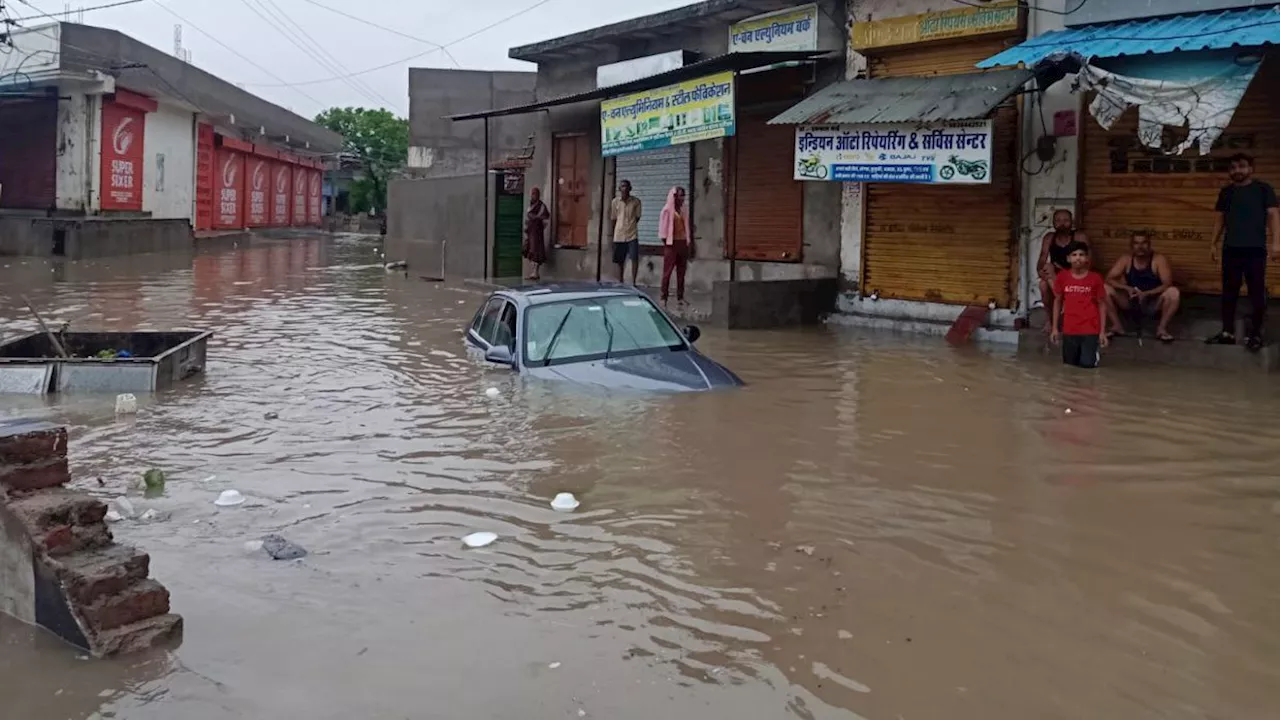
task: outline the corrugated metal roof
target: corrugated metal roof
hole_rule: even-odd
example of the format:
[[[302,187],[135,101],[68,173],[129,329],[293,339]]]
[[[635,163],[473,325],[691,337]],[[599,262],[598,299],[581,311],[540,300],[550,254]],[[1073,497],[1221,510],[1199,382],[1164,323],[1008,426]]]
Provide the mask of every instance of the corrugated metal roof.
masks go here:
[[[1273,6],[1083,26],[1050,32],[1024,42],[979,63],[980,68],[1017,65],[1033,66],[1043,61],[1075,57],[1086,61],[1095,57],[1109,57],[1260,46],[1280,43],[1280,6]]]
[[[782,63],[820,60],[831,53],[824,51],[787,51],[781,52],[753,51],[720,55],[662,73],[632,81],[550,99],[530,104],[447,116],[445,118],[454,121],[523,114],[561,105],[613,98],[632,93],[658,88],[707,75],[728,71],[740,72]]]
[[[891,122],[917,122],[984,118],[1034,76],[1031,71],[1014,69],[982,73],[927,77],[904,77],[845,81],[827,86],[771,120],[769,124],[845,124]]]

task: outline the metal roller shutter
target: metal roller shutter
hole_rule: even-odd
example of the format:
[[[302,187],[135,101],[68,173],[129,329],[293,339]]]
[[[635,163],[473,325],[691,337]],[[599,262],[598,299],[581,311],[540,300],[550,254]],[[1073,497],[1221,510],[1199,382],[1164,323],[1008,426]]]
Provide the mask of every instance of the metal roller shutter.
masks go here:
[[[31,100],[21,99],[0,100],[0,207],[39,210],[53,210],[56,199],[57,98]]]
[[[795,142],[795,126],[766,124],[771,115],[740,117],[734,140],[732,190],[730,203],[734,258],[741,260],[799,262],[803,254],[803,183],[794,179],[793,162]]]
[[[680,144],[666,148],[620,155],[616,159],[616,181],[629,180],[632,186],[632,194],[642,202],[641,218],[638,227],[639,241],[644,245],[661,245],[658,235],[658,221],[670,188],[677,185],[686,188],[686,198],[690,197],[692,169],[691,160],[692,144]],[[606,230],[606,241],[612,241],[612,224]]]
[[[1137,139],[1137,111],[1131,110],[1107,132],[1086,111],[1082,120],[1084,127],[1082,209],[1081,225],[1096,250],[1095,266],[1102,272],[1128,251],[1131,231],[1142,228],[1153,233],[1154,248],[1168,256],[1178,285],[1189,292],[1217,294],[1221,292],[1220,264],[1213,262],[1209,252],[1218,192],[1226,183],[1227,158],[1240,151],[1255,156],[1255,177],[1280,187],[1280,88],[1280,59],[1272,55],[1256,75],[1225,133],[1207,157],[1194,148],[1176,157],[1142,146]],[[1280,293],[1280,272],[1268,273],[1270,293]]]
[[[862,293],[878,292],[880,297],[962,304],[984,304],[993,299],[999,307],[1011,307],[1014,281],[1013,259],[1017,242],[1015,214],[1017,208],[1018,108],[1011,102],[994,113],[993,170],[990,184],[959,186],[876,183],[867,184]],[[974,72],[975,63],[1004,49],[1013,40],[1003,37],[884,53],[870,59],[871,76],[940,75]]]

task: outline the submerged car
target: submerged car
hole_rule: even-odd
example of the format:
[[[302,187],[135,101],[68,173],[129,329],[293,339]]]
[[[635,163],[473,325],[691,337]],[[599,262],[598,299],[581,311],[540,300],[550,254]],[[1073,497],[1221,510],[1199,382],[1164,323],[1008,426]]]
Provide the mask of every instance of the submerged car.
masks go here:
[[[466,342],[492,363],[505,365],[526,376],[623,389],[663,391],[696,391],[743,386],[743,380],[693,347],[701,331],[691,324],[682,331],[644,292],[622,285],[579,283],[529,286],[499,290],[490,295],[466,331]]]

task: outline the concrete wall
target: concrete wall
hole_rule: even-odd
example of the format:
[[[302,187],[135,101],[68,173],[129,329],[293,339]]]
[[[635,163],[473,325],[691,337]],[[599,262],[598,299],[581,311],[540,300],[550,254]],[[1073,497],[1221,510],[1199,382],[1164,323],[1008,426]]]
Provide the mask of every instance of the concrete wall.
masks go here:
[[[484,175],[465,176],[422,179],[397,179],[389,183],[386,252],[388,262],[406,261],[416,275],[435,276],[439,274],[443,251],[447,276],[454,278],[485,278],[484,232],[486,212],[484,202]]]
[[[19,256],[52,257],[61,237],[62,256],[72,260],[162,252],[189,252],[195,247],[190,221],[182,219],[108,218],[91,217],[55,218],[8,217],[0,218],[0,255]]]
[[[146,115],[144,136],[143,189],[143,210],[150,213],[153,219],[192,219],[194,211],[195,115],[189,111],[162,102],[156,111]]]
[[[69,85],[60,89],[58,120],[56,203],[57,210],[82,213],[99,207],[98,176],[95,171],[101,124],[101,96],[85,94]]]
[[[485,171],[487,166],[484,160],[484,120],[453,122],[445,116],[497,108],[524,105],[533,102],[536,74],[529,72],[504,72],[411,68],[409,73],[410,121],[410,144],[408,164],[413,177],[441,177],[477,174]],[[536,113],[490,119],[490,161],[501,160],[522,150],[533,133],[537,118]]]

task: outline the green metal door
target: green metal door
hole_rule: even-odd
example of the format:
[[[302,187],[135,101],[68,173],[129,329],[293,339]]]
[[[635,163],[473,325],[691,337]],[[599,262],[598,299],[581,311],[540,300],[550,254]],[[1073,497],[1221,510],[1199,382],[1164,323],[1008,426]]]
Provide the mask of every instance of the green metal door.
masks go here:
[[[509,194],[502,191],[502,185],[499,183],[499,191],[496,196],[495,207],[494,252],[494,275],[499,278],[519,278],[522,273],[522,247],[524,211],[522,194]]]

